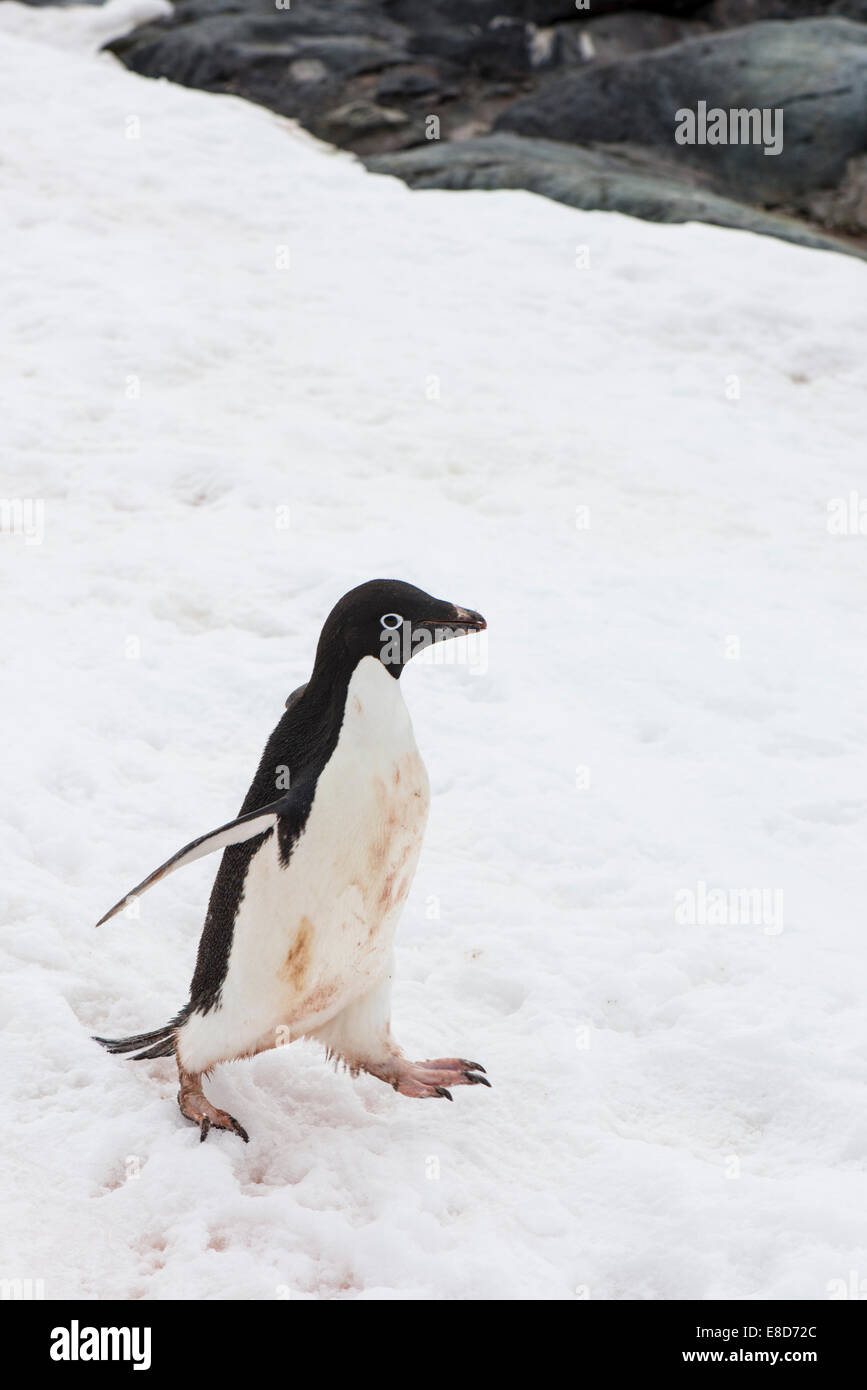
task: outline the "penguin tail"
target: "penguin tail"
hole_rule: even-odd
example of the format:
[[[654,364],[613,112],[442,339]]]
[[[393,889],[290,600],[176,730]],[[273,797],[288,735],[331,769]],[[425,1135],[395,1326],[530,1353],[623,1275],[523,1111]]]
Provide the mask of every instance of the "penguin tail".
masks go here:
[[[175,1052],[176,1038],[176,1022],[172,1022],[164,1027],[155,1031],[118,1039],[110,1039],[94,1036],[93,1040],[97,1042],[113,1054],[123,1054],[134,1053],[132,1060],[141,1060],[173,1056]]]

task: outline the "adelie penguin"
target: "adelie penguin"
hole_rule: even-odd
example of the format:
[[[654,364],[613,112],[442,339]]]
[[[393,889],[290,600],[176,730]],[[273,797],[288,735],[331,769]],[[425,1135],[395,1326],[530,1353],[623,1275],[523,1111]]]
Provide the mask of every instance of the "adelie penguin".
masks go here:
[[[458,1057],[409,1062],[390,1033],[394,931],[415,872],[428,813],[429,787],[399,683],[404,665],[422,645],[486,628],[480,614],[436,599],[410,584],[376,579],[350,591],[337,604],[323,625],[311,678],[288,699],[237,818],[186,845],[105,914],[98,926],[172,871],[218,849],[224,851],[210,897],[188,1002],[169,1024],[153,1032],[115,1040],[97,1038],[112,1053],[135,1053],[135,1060],[176,1056],[180,1081],[178,1101],[182,1114],[199,1125],[202,1141],[211,1127],[232,1130],[247,1142],[246,1131],[233,1116],[214,1107],[204,1095],[202,1077],[218,1064],[254,1055],[300,1037],[315,1038],[355,1075],[365,1070],[406,1096],[451,1098],[449,1086],[487,1084],[482,1066]]]

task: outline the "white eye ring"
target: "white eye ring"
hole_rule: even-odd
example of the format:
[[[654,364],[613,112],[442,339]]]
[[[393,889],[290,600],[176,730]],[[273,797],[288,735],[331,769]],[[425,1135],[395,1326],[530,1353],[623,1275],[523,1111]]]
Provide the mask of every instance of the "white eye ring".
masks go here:
[[[380,622],[382,627],[388,630],[396,630],[402,625],[403,619],[401,615],[396,613],[387,613],[381,616]]]

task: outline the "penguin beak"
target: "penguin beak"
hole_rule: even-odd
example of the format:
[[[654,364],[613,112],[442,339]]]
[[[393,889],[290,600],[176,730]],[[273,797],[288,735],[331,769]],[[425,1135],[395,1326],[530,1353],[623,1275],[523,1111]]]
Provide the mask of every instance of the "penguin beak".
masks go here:
[[[487,626],[486,621],[480,613],[454,605],[444,605],[444,612],[438,617],[423,620],[415,625],[431,631],[434,635],[434,640],[445,640],[472,632],[479,632],[485,630]]]
[[[454,620],[451,625],[459,634],[486,630],[486,621],[480,613],[470,610],[455,606],[454,611]]]

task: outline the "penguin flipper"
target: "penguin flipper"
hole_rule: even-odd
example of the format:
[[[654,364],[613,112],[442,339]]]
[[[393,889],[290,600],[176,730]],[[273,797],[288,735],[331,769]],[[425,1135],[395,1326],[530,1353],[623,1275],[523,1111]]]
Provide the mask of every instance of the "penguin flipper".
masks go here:
[[[282,798],[266,806],[241,816],[217,829],[193,840],[150,874],[120,900],[97,922],[97,926],[102,925],[122,909],[130,899],[139,896],[154,884],[176,870],[206,855],[229,846],[241,843],[260,835],[270,835],[276,826],[279,814],[284,808],[286,799]]]
[[[307,687],[306,682],[288,696],[285,702],[285,708],[287,711],[294,707],[298,702],[300,698],[304,693]]]

